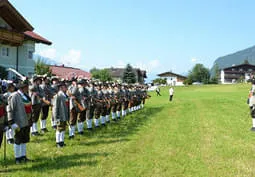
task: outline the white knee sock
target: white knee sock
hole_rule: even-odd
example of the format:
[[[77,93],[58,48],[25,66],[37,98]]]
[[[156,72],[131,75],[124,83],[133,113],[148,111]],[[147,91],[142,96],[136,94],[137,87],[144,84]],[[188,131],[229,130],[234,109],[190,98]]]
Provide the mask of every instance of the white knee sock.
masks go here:
[[[15,158],[20,158],[21,156],[21,146],[17,144],[14,144],[14,154]]]
[[[84,125],[83,122],[78,122],[77,129],[78,127],[78,132],[83,132]]]
[[[120,115],[120,111],[117,111],[117,116],[119,119]]]
[[[101,124],[105,124],[105,116],[101,116]]]
[[[72,126],[70,124],[69,129],[69,136],[72,136],[73,132],[72,134]]]
[[[59,143],[60,141],[61,131],[60,133],[57,129],[56,134],[56,143]]]
[[[95,126],[99,126],[99,119],[94,119],[94,122]]]
[[[252,122],[254,128],[255,126],[255,118],[252,118]]]
[[[32,126],[33,127],[33,131],[31,132],[38,132],[37,123],[33,123]]]
[[[56,126],[57,124],[55,120],[52,120],[51,123],[52,126]]]
[[[116,113],[114,112],[112,112],[112,119],[114,120],[116,117]]]
[[[87,128],[91,128],[89,126],[89,119],[87,119],[86,122]]]
[[[22,157],[26,156],[26,144],[20,144],[21,149],[20,147],[21,151],[21,156],[24,156]]]
[[[41,120],[41,129],[45,129],[46,127],[46,120]]]
[[[7,140],[11,139],[10,136],[9,130],[12,130],[10,129],[6,131],[6,138]]]
[[[105,119],[106,117],[106,122],[110,121],[109,116],[110,115],[106,115]]]
[[[59,138],[60,142],[64,142],[65,131],[61,131],[60,134],[60,140]]]
[[[89,119],[89,128],[92,128],[92,119]]]

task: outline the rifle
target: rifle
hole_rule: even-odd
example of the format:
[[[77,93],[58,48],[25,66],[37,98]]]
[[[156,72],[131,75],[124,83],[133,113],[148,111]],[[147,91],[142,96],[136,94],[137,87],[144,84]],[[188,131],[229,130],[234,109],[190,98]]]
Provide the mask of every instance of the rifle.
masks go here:
[[[74,103],[76,104],[78,108],[81,112],[85,110],[85,108],[75,99],[73,99]]]
[[[78,102],[76,98],[74,99],[72,99],[77,106],[78,108],[81,112],[85,110],[85,108]],[[69,90],[67,90],[67,94],[70,96],[73,96]]]

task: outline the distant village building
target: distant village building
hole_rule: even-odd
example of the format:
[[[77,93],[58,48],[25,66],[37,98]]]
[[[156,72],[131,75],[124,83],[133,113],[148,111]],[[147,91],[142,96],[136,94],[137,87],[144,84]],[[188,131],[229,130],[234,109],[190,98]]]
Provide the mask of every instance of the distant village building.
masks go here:
[[[255,73],[255,65],[247,64],[240,64],[242,65],[238,65],[222,69],[220,75],[220,80],[222,84],[229,83],[236,83],[237,81],[241,81],[246,82],[250,79],[250,75],[254,73]]]
[[[54,65],[50,65],[50,69],[53,75],[63,79],[81,78],[84,79],[91,79],[91,74],[88,72],[82,70],[78,68],[68,67],[63,66],[65,65],[58,66]]]
[[[11,4],[8,0],[0,0],[0,65],[6,68],[14,68],[22,74],[28,76],[32,76],[34,73],[34,69],[35,63],[33,59],[33,54],[35,51],[35,43],[42,43],[48,45],[53,44],[48,40],[33,32],[34,28],[29,23]],[[8,76],[9,80],[14,77],[14,73],[10,72],[9,71]]]
[[[186,78],[187,80],[187,77],[171,72],[165,72],[157,75],[162,78],[166,78],[167,80],[167,85],[176,86],[181,86],[185,85],[183,83]]]
[[[110,73],[114,81],[115,80],[121,82],[122,82],[123,76],[125,69],[126,68],[106,68]],[[146,71],[144,70],[142,70],[138,68],[133,68],[133,72],[135,73],[137,82],[140,83],[144,84],[143,83],[145,82],[145,78],[147,78]]]

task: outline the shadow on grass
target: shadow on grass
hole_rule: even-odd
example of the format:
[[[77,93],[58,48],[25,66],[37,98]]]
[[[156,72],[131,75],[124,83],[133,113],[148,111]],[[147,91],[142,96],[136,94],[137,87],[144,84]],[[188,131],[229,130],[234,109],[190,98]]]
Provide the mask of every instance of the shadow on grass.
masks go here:
[[[141,110],[135,112],[122,119],[117,122],[112,122],[105,127],[99,129],[94,132],[90,133],[86,136],[90,137],[107,138],[123,138],[127,136],[131,135],[138,131],[142,126],[146,124],[146,122],[155,117],[155,114],[159,113],[163,108],[164,107],[155,107],[151,108],[145,108]]]
[[[35,171],[39,172],[43,172],[51,170],[55,170],[66,169],[75,167],[88,166],[95,166],[99,162],[95,160],[91,160],[91,158],[95,158],[96,156],[100,156],[105,157],[109,155],[109,153],[73,153],[75,154],[65,155],[59,155],[51,158],[47,157],[37,158],[35,162],[27,163],[27,165],[17,165],[13,166],[13,161],[6,161],[7,167],[9,163],[12,166],[3,168],[0,171],[0,175],[6,173],[14,172],[18,171],[22,171],[35,172]]]
[[[131,114],[117,122],[112,122],[105,127],[95,130],[92,132],[87,132],[82,136],[76,138],[73,142],[67,140],[67,146],[74,144],[85,146],[95,146],[99,144],[109,144],[122,142],[126,142],[130,140],[130,139],[126,137],[136,133],[142,127],[151,119],[163,109],[163,107],[154,107],[146,108],[142,109]],[[40,172],[44,172],[47,170],[66,169],[74,167],[83,166],[96,166],[98,162],[97,160],[94,160],[96,156],[100,156],[105,157],[109,155],[109,153],[78,153],[74,152],[74,153],[66,155],[57,155],[54,157],[45,156],[36,158],[36,162],[26,165],[14,165],[14,159],[8,159],[5,163],[8,167],[4,168],[4,163],[2,162],[0,163],[1,167],[0,171],[0,175],[8,175],[12,172],[25,171],[31,172],[35,171]],[[52,136],[52,132],[48,132],[48,136],[43,136],[32,138],[33,143],[45,142],[49,141],[54,142],[54,135]],[[96,140],[85,142],[87,141],[83,142],[88,138],[93,138]]]
[[[124,139],[120,139],[108,140],[98,140],[90,142],[82,142],[78,145],[92,146],[102,144],[110,144],[123,142],[128,141],[130,140],[128,139],[122,138]]]

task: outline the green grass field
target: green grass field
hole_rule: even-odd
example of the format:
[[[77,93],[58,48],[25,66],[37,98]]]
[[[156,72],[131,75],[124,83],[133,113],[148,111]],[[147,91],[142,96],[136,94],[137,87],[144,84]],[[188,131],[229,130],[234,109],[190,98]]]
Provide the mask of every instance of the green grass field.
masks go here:
[[[31,141],[28,145],[28,157],[37,161],[36,162],[19,165],[14,165],[13,154],[13,147],[7,144],[7,167],[4,166],[3,159],[3,147],[0,151],[0,176],[67,176],[108,177],[120,176],[131,177],[135,176],[154,177],[161,176],[166,177],[179,176],[187,177],[191,176],[198,177],[204,177],[255,176],[255,132],[250,131],[252,123],[246,101],[250,85],[216,85],[181,87],[176,87],[173,103],[168,101],[168,88],[161,88],[162,97],[157,97],[154,91],[150,93],[152,97],[148,100],[145,108],[129,116],[117,123],[112,123],[106,127],[91,133],[86,132],[84,136],[76,135],[75,140],[68,140],[66,135],[66,142],[67,146],[62,149],[55,148],[55,135],[53,129],[45,135],[38,137],[31,137]]]

